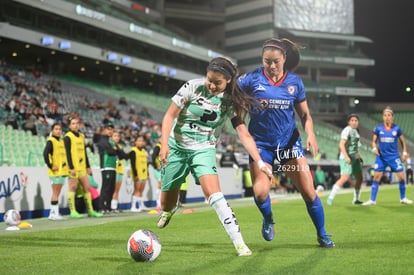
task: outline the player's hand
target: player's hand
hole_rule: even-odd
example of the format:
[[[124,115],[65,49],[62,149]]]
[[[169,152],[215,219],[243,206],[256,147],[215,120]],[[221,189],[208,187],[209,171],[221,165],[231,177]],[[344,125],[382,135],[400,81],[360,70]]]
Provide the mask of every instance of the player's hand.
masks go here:
[[[168,146],[162,146],[159,154],[159,159],[161,163],[162,163],[164,167],[167,165],[167,158],[169,153],[169,149]]]
[[[410,154],[407,152],[403,152],[401,157],[401,161],[404,162],[410,157]]]
[[[273,174],[271,170],[263,161],[264,160],[259,160],[257,163],[258,166],[261,171],[266,174],[266,175],[270,181],[270,184],[273,184]]]
[[[312,149],[312,153],[313,157],[317,156],[318,154],[318,146],[315,135],[313,134],[309,134],[306,143],[306,150],[309,151]]]

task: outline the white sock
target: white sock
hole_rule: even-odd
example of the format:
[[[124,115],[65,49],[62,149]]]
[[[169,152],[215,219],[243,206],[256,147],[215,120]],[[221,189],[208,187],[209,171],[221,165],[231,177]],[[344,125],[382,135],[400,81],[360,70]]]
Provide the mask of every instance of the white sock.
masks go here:
[[[208,202],[216,212],[219,219],[231,240],[232,240],[235,247],[245,244],[242,236],[240,230],[236,217],[233,211],[227,202],[222,192],[218,192],[213,194],[208,198]]]
[[[334,198],[341,188],[335,185],[332,187],[332,188],[331,192],[329,196],[329,199],[334,199]]]
[[[131,209],[136,209],[137,203],[139,199],[137,196],[132,196],[132,202]]]
[[[57,204],[55,205],[51,205],[50,208],[50,214],[54,214],[59,215],[59,205]]]
[[[111,209],[116,210],[118,207],[118,200],[113,200],[115,199],[111,200]]]
[[[354,189],[354,201],[355,201],[360,199],[360,189],[356,190],[358,189]]]
[[[142,197],[138,197],[138,208],[142,208],[144,206],[143,202],[143,198]]]

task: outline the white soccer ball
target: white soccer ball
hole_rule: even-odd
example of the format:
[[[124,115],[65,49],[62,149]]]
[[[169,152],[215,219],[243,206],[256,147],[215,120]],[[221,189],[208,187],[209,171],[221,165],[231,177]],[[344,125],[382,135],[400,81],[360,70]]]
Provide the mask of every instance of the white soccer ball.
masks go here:
[[[21,220],[21,216],[18,210],[13,209],[9,209],[4,215],[3,218],[5,223],[10,226],[15,226],[19,224]]]
[[[159,237],[153,232],[149,230],[144,229],[140,229],[133,233],[128,240],[127,246],[127,250],[129,254],[135,261],[139,262],[154,261],[159,255],[161,251],[161,245]]]

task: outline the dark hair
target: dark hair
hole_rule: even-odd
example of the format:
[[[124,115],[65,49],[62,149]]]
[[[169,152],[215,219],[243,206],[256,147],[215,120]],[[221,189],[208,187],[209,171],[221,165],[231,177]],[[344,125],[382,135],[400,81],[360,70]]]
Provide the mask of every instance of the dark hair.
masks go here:
[[[51,129],[52,131],[55,127],[56,126],[61,126],[62,128],[62,126],[60,122],[56,122],[51,125]]]
[[[139,135],[135,136],[134,140],[134,144],[139,138],[141,138],[145,141],[146,141],[145,136],[142,134],[137,134]]]
[[[237,116],[241,118],[247,113],[251,112],[253,106],[257,105],[256,99],[251,95],[241,90],[238,85],[237,80],[239,73],[236,65],[229,59],[225,57],[217,57],[212,59],[207,67],[207,72],[210,71],[222,73],[225,77],[226,80],[231,80],[227,85],[225,94],[224,96],[231,99],[233,111]]]
[[[290,71],[294,71],[298,65],[300,61],[300,46],[293,42],[288,39],[284,38],[280,39],[272,38],[268,40],[266,40],[263,44],[262,49],[262,53],[267,50],[280,50],[285,57],[286,59],[284,66],[285,69]]]
[[[357,114],[353,113],[352,113],[348,115],[347,120],[349,122],[351,118],[356,118],[359,122],[359,116]]]

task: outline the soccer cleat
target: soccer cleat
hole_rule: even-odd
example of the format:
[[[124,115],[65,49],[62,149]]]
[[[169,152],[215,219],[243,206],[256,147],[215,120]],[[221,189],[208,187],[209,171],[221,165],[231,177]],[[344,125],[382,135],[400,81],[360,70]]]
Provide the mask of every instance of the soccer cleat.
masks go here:
[[[139,208],[131,208],[130,211],[135,213],[142,212],[142,209],[141,208],[137,209]]]
[[[56,221],[62,221],[67,219],[62,216],[58,214],[52,213],[51,212],[48,218],[49,220]]]
[[[354,205],[358,205],[363,204],[363,202],[359,200],[354,200],[353,203]]]
[[[367,206],[376,205],[376,201],[369,200],[367,201],[362,204],[363,206]]]
[[[275,232],[274,228],[274,224],[275,224],[272,218],[268,219],[270,220],[264,219],[263,218],[262,231],[262,235],[265,240],[270,241],[274,239]]]
[[[159,219],[157,225],[159,228],[163,228],[167,226],[169,222],[170,221],[173,214],[172,212],[168,212],[162,211],[159,217]]]
[[[87,214],[89,215],[87,216],[92,217],[102,217],[103,215],[104,214],[94,211],[91,212]]]
[[[331,240],[330,235],[324,234],[326,235],[319,235],[317,238],[318,241],[321,247],[326,248],[331,248],[335,247],[335,243]]]
[[[161,211],[158,221],[157,225],[159,228],[163,228],[167,226],[171,219],[171,218],[178,208],[177,209],[177,205],[176,207],[172,209],[172,210],[168,212],[169,211]]]
[[[83,218],[84,216],[76,211],[70,213],[70,218]]]
[[[327,199],[327,203],[330,207],[331,205],[332,207],[333,201],[334,200],[328,197]]]
[[[243,244],[242,245],[238,245],[236,248],[236,250],[238,254],[238,256],[248,256],[252,255],[252,251],[246,246],[248,245]]]
[[[405,197],[406,198],[401,199],[400,202],[402,204],[413,204],[413,201]]]

